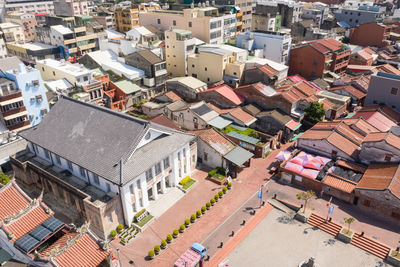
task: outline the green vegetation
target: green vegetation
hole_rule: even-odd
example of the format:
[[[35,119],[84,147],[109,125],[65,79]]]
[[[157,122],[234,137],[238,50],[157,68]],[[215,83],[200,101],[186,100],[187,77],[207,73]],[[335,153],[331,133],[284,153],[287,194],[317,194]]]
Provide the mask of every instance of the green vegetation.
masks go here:
[[[185,190],[186,190],[190,188],[196,181],[192,179],[191,179],[181,187]]]
[[[164,248],[168,245],[167,244],[166,240],[162,240],[161,243],[161,247]]]
[[[211,207],[211,203],[209,202],[206,203],[206,208],[210,208]]]
[[[190,225],[190,220],[189,219],[185,219],[184,223],[186,226]]]
[[[222,189],[223,193],[225,194],[227,191],[228,189],[225,185]]]
[[[130,115],[141,119],[148,119],[148,116],[144,114],[141,114],[131,111],[127,113]]]
[[[196,212],[196,216],[198,217],[202,216],[200,215],[202,214],[200,210],[197,210]]]
[[[224,191],[219,191],[218,194],[220,198],[222,197],[224,193],[222,192]]]
[[[173,237],[175,238],[179,235],[179,231],[176,229],[174,229],[173,232]]]
[[[172,235],[171,234],[167,234],[166,240],[168,241],[166,242],[170,242],[172,239]]]
[[[137,213],[134,215],[135,220],[137,220],[137,218],[143,214],[145,211],[146,213],[146,209],[143,209],[141,210]]]
[[[180,229],[179,229],[182,233],[184,231],[186,227],[185,226],[183,223],[181,226],[180,224]]]
[[[228,182],[227,186],[229,190],[232,186],[232,182]]]
[[[145,225],[153,218],[153,216],[149,214],[149,215],[142,219],[140,222],[136,223],[134,223],[140,227],[143,227]]]
[[[10,177],[2,172],[0,172],[0,183],[4,185],[5,185],[10,181]]]
[[[204,213],[206,210],[206,206],[202,206],[201,208],[201,212]]]
[[[191,221],[195,221],[196,217],[195,213],[194,215],[193,213],[191,216]]]
[[[214,197],[215,201],[218,201],[219,197],[219,194],[216,194]]]
[[[123,230],[124,226],[121,224],[120,223],[117,227],[117,231],[120,232]]]
[[[296,194],[296,196],[298,200],[302,200],[304,201],[303,212],[303,213],[305,212],[307,203],[311,198],[316,196],[315,192],[311,190],[306,190],[308,191],[299,192],[301,193]]]
[[[148,253],[148,255],[151,259],[152,258],[155,256],[155,252],[152,250],[151,249]]]
[[[248,128],[246,130],[242,131],[233,127],[232,127],[228,125],[222,131],[222,133],[226,134],[232,131],[248,136],[256,138],[259,138],[259,136],[257,132],[254,129]]]
[[[211,204],[214,204],[216,202],[214,198],[213,197],[210,201]]]
[[[400,255],[399,251],[395,250],[394,249],[391,253],[391,256],[396,258],[400,260]]]
[[[183,186],[184,185],[188,182],[189,182],[190,178],[191,180],[190,176],[186,176],[186,177],[182,179],[179,183],[179,184]]]
[[[160,249],[161,249],[159,245],[155,245],[154,247],[154,251],[158,253],[159,251],[160,253]]]
[[[220,181],[221,181],[226,178],[225,173],[225,169],[221,167],[216,167],[215,169],[211,170],[208,174],[209,176],[214,178]]]
[[[117,235],[117,231],[116,230],[112,230],[110,233],[111,238],[115,238]]]
[[[311,101],[310,105],[305,108],[305,119],[310,123],[314,124],[320,122],[326,114],[326,110],[324,109],[324,105],[316,101],[312,102]]]
[[[352,234],[352,231],[350,231],[350,227],[351,223],[353,223],[356,219],[352,217],[346,217],[348,218],[344,218],[344,222],[349,225],[348,226],[347,230],[345,234],[350,235]]]

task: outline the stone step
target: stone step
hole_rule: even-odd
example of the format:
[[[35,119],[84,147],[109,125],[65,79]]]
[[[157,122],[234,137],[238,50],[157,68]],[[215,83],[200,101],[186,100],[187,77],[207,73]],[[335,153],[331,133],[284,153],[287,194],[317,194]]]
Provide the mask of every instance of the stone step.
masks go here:
[[[360,236],[359,234],[355,234],[355,235],[350,243],[382,259],[385,259],[389,252],[390,252],[390,248],[374,240],[364,236]]]
[[[341,228],[341,226],[334,223],[333,222],[325,221],[325,219],[313,213],[310,217],[307,222],[311,225],[316,227],[334,236],[336,236],[339,232]]]
[[[272,205],[275,208],[284,212],[288,214],[294,215],[295,213],[294,211],[285,205],[278,201],[274,199],[270,199],[269,201],[268,199],[268,203]]]

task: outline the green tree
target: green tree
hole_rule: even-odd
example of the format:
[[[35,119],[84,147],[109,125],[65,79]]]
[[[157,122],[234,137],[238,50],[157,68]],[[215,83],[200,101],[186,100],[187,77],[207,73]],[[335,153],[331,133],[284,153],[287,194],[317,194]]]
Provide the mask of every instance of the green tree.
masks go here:
[[[296,196],[298,200],[302,200],[304,201],[303,212],[307,211],[306,210],[306,206],[308,202],[311,198],[316,196],[315,192],[311,190],[306,190],[308,191],[299,192],[301,193],[296,194]]]
[[[10,177],[2,172],[0,172],[0,183],[4,185],[8,183],[10,181]]]
[[[309,106],[305,108],[305,119],[309,122],[314,124],[321,121],[326,114],[326,112],[323,105],[316,101],[312,102],[311,102]]]
[[[352,217],[346,217],[348,218],[344,218],[344,222],[347,224],[348,224],[347,234],[348,233],[350,232],[350,227],[351,223],[353,223],[356,219]]]

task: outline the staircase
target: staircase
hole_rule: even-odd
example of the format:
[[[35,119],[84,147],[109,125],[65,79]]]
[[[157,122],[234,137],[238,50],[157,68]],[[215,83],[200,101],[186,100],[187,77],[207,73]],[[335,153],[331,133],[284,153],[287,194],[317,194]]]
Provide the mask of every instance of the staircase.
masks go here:
[[[315,214],[316,213],[312,213],[312,214],[307,221],[307,223],[324,231],[336,237],[341,229],[343,227],[342,226],[338,224],[333,222],[325,221],[325,218]]]
[[[351,244],[360,248],[382,259],[385,259],[388,254],[390,250],[391,249],[387,246],[377,241],[367,237],[361,235],[357,233],[356,232],[354,236],[352,239]]]

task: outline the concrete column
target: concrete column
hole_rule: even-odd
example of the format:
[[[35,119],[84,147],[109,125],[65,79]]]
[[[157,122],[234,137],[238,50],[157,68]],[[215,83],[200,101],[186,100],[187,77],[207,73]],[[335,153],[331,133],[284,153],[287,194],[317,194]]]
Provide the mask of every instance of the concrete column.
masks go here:
[[[52,188],[54,198],[57,200],[59,199],[59,194],[58,190],[57,185],[56,185],[51,182],[50,181],[50,185]]]
[[[143,203],[143,207],[147,207],[148,205],[149,200],[147,192],[147,183],[144,178],[141,182],[142,195]]]
[[[64,200],[65,205],[68,207],[70,207],[69,198],[69,193],[67,191],[63,190]]]
[[[138,212],[140,210],[140,206],[139,195],[138,188],[136,187],[134,187],[134,191],[135,203],[134,202],[135,208],[135,212]]]
[[[166,191],[166,178],[164,175],[161,180],[161,192],[164,194]]]
[[[157,186],[157,183],[155,183],[152,187],[152,188],[154,199],[155,201],[158,197]]]

